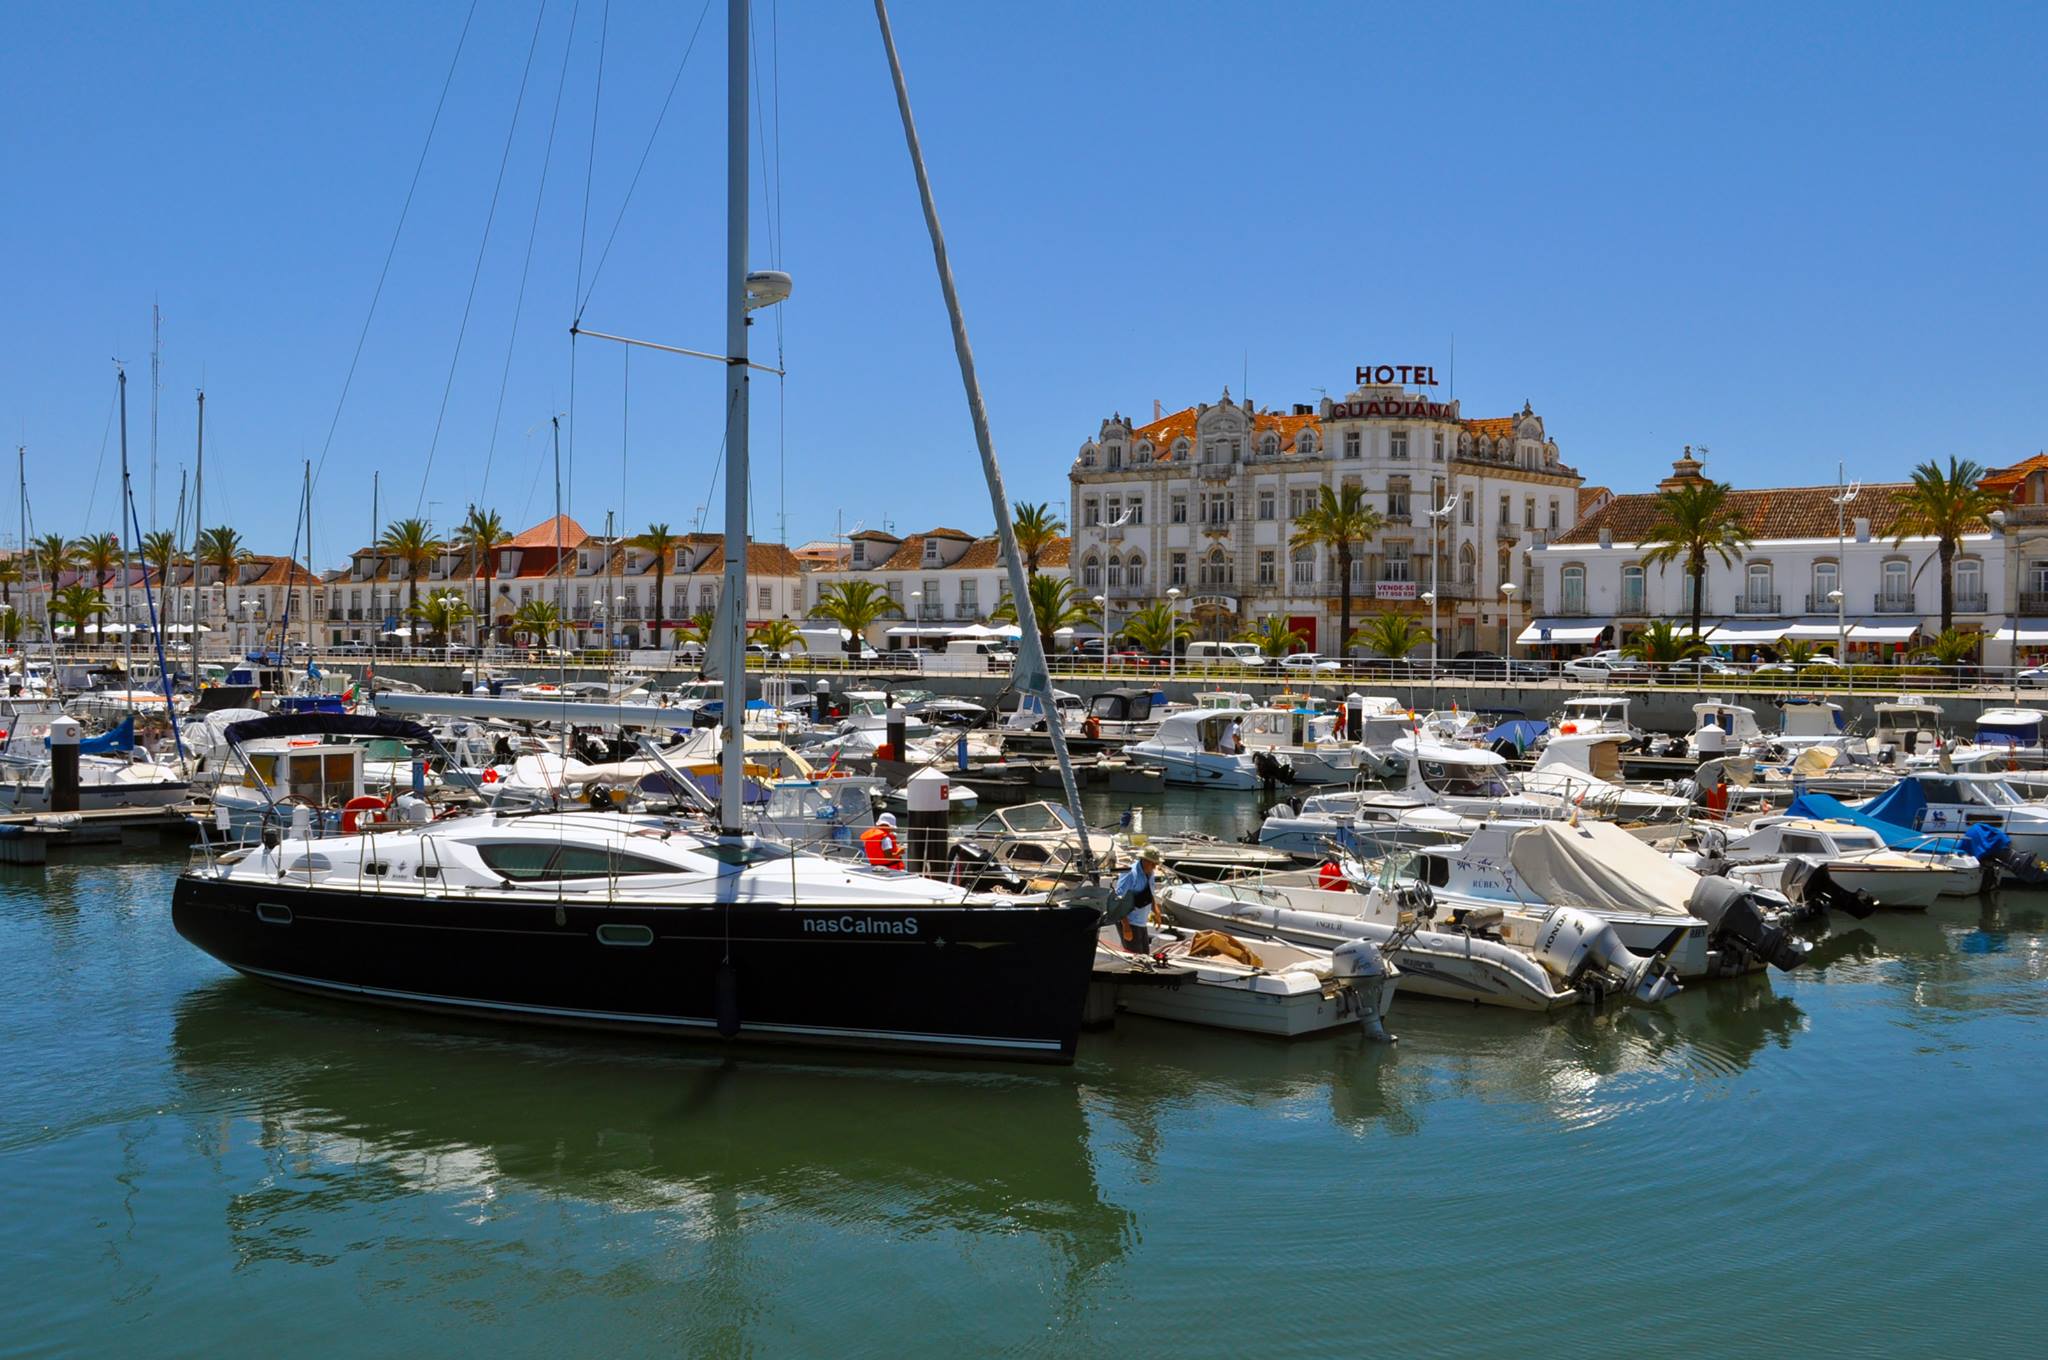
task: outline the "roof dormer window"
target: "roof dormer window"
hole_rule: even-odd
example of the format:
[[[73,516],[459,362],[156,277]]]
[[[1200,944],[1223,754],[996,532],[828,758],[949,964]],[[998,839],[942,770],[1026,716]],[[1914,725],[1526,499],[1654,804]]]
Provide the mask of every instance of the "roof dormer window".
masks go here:
[[[927,540],[924,546],[923,561],[928,564],[936,564],[940,562],[940,549],[938,540],[935,538]]]
[[[860,540],[853,543],[850,558],[851,562],[857,565],[864,565],[866,561],[865,542]]]

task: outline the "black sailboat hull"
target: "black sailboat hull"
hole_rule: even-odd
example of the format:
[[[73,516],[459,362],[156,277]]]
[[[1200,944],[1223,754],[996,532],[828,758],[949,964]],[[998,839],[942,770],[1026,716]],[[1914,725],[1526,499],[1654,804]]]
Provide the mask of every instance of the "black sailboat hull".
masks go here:
[[[533,1023],[632,1030],[737,1044],[778,1043],[1069,1063],[1074,1055],[1093,958],[1098,911],[1087,906],[812,908],[786,904],[621,905],[566,897],[351,893],[287,883],[255,884],[186,874],[175,885],[172,920],[183,938],[243,974],[288,987],[376,1003]]]

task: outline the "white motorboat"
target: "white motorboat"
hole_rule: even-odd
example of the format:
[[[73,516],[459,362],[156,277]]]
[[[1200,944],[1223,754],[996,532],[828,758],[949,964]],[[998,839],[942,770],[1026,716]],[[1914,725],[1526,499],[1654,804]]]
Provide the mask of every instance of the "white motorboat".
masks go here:
[[[1394,742],[1394,751],[1406,761],[1405,792],[1416,798],[1426,797],[1447,810],[1474,818],[1503,817],[1522,819],[1562,818],[1571,810],[1562,798],[1552,793],[1531,793],[1508,770],[1507,758],[1489,749],[1413,735]]]
[[[1760,727],[1754,710],[1746,706],[1711,700],[1693,705],[1692,729],[1687,738],[1687,754],[1696,761],[1735,755],[1763,756],[1772,743]]]
[[[1934,754],[1942,744],[1941,721],[1944,712],[1939,705],[1922,696],[1903,694],[1893,700],[1881,701],[1873,705],[1875,729],[1869,743],[1871,750],[1882,760],[1887,751],[1895,753],[1892,758],[1902,763],[1909,757]]]
[[[1849,891],[1862,893],[1881,906],[1897,909],[1926,909],[1942,896],[1975,896],[1986,886],[1986,868],[1976,857],[1962,853],[1910,852],[1890,848],[1875,830],[1847,823],[1794,817],[1762,818],[1746,832],[1730,836],[1707,860],[1728,864],[1731,873],[1781,892],[1787,887],[1787,869],[1796,860],[1825,869],[1833,883]]]
[[[1654,822],[1679,820],[1692,807],[1691,799],[1628,786],[1623,781],[1619,752],[1627,739],[1613,732],[1568,733],[1561,730],[1547,741],[1535,767],[1520,777],[1524,793],[1550,794],[1573,806],[1617,820]]]
[[[1239,937],[1208,929],[1158,928],[1151,930],[1150,953],[1133,953],[1122,944],[1115,926],[1103,926],[1098,935],[1094,977],[1115,984],[1117,1008],[1130,1013],[1224,1029],[1281,1037],[1298,1037],[1356,1023],[1373,1039],[1390,1040],[1383,1022],[1393,1002],[1401,974],[1374,945],[1362,939],[1346,941],[1327,951],[1266,937]]]
[[[1302,859],[1323,859],[1334,851],[1364,859],[1376,858],[1398,849],[1462,841],[1480,822],[1442,806],[1436,799],[1403,792],[1354,790],[1309,794],[1297,805],[1283,801],[1269,809],[1259,830],[1259,845]]]
[[[1196,709],[1167,714],[1152,737],[1127,745],[1124,752],[1133,761],[1162,768],[1167,783],[1184,786],[1246,790],[1258,788],[1262,780],[1252,758],[1237,738],[1252,710],[1234,707]]]
[[[1627,745],[1640,744],[1644,734],[1630,720],[1630,698],[1620,695],[1583,695],[1564,700],[1551,735],[1589,735],[1604,734],[1622,737]]]
[[[1592,914],[1562,907],[1549,914],[1540,931],[1510,940],[1500,912],[1463,912],[1457,921],[1438,925],[1429,890],[1411,884],[1384,891],[1357,892],[1302,885],[1242,881],[1212,884],[1173,884],[1159,890],[1161,911],[1185,927],[1270,936],[1316,948],[1333,950],[1349,940],[1369,940],[1400,969],[1403,986],[1412,993],[1542,1013],[1605,996],[1623,996],[1643,1004],[1658,1004],[1680,988],[1658,960],[1635,957],[1619,943],[1612,929]]]
[[[1243,746],[1252,756],[1255,767],[1260,767],[1262,756],[1276,783],[1313,784],[1347,783],[1357,777],[1364,765],[1362,749],[1336,735],[1338,716],[1306,707],[1256,707],[1247,712],[1239,732]]]
[[[1985,822],[2002,830],[2011,840],[2013,849],[2024,856],[2048,856],[2048,805],[2026,800],[2001,773],[1909,769],[1889,790],[1855,806],[1855,810],[1877,820],[1933,836],[1961,835],[1971,826]]]
[[[1793,696],[1778,701],[1780,726],[1774,744],[1788,752],[1797,752],[1812,746],[1833,746],[1843,742],[1845,733],[1844,713],[1840,705],[1822,698]]]
[[[1373,887],[1384,892],[1411,880],[1426,885],[1441,908],[1452,914],[1477,909],[1501,910],[1517,932],[1533,928],[1552,908],[1567,907],[1592,913],[1612,927],[1622,945],[1635,954],[1665,958],[1681,978],[1726,976],[1771,965],[1789,969],[1803,961],[1808,947],[1786,931],[1793,911],[1781,895],[1694,872],[1611,823],[1490,823],[1474,833],[1463,846],[1430,848],[1386,860]]]

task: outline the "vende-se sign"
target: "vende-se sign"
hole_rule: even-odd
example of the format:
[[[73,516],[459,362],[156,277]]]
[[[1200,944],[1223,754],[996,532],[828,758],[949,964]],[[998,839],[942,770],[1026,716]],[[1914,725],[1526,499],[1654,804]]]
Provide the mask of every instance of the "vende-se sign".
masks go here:
[[[1414,581],[1382,581],[1375,582],[1375,598],[1382,600],[1410,600],[1418,598],[1417,585]]]
[[[1363,365],[1356,368],[1356,383],[1361,386],[1392,384],[1396,382],[1421,386],[1437,386],[1438,382],[1434,375],[1433,365]]]

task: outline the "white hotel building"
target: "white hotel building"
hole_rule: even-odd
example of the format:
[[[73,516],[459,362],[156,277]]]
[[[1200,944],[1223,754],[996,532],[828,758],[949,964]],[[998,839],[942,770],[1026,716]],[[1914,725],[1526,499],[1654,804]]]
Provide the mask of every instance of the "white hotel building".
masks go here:
[[[1079,595],[1108,597],[1112,624],[1177,588],[1201,638],[1227,637],[1267,616],[1281,616],[1307,635],[1311,649],[1336,654],[1340,602],[1334,551],[1289,547],[1295,521],[1325,487],[1358,486],[1387,522],[1380,533],[1355,548],[1352,565],[1353,627],[1378,612],[1399,611],[1429,620],[1428,592],[1436,594],[1440,651],[1504,648],[1510,617],[1527,618],[1526,600],[1502,594],[1505,582],[1527,592],[1525,549],[1576,523],[1581,476],[1562,461],[1540,418],[1527,406],[1509,418],[1465,419],[1457,403],[1390,383],[1361,386],[1346,397],[1274,412],[1229,396],[1138,424],[1115,414],[1081,447],[1071,469],[1072,568]]]

